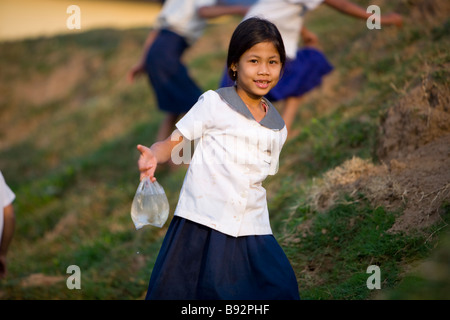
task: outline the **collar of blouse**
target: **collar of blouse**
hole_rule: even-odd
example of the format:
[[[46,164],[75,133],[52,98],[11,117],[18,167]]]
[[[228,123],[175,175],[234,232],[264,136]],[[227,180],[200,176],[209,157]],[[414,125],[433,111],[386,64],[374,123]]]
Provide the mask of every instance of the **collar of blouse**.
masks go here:
[[[251,119],[256,121],[248,108],[239,96],[236,91],[235,87],[223,87],[225,88],[220,88],[216,91],[225,102],[234,110],[238,112],[247,118]],[[275,108],[267,99],[263,98],[268,108],[265,116],[259,123],[263,126],[270,129],[275,130],[279,130],[283,129],[285,125],[284,121],[281,116]]]

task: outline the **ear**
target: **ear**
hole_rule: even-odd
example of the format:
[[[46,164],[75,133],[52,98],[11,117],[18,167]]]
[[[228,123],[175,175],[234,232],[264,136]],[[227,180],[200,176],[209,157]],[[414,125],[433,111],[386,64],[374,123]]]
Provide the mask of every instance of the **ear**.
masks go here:
[[[237,71],[237,64],[233,63],[233,65],[232,63],[230,69],[235,72]]]

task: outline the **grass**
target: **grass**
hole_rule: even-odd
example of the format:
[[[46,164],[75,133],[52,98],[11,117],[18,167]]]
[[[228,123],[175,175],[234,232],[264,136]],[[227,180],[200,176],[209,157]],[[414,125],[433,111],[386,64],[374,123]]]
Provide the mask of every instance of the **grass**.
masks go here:
[[[16,233],[9,253],[9,277],[1,282],[0,299],[142,299],[167,226],[161,229],[149,227],[136,231],[130,217],[130,206],[138,184],[136,144],[152,144],[163,114],[157,110],[153,93],[145,78],[130,86],[125,80],[126,71],[138,60],[148,29],[117,31],[108,29],[63,36],[0,44],[0,142],[0,169],[17,197],[14,203],[17,221]],[[302,299],[414,299],[426,297],[448,298],[448,281],[428,278],[414,268],[422,263],[448,266],[445,246],[448,236],[448,203],[441,206],[443,222],[421,232],[409,234],[387,232],[401,212],[391,212],[381,206],[373,206],[364,194],[343,194],[337,204],[324,211],[318,211],[310,203],[311,189],[324,173],[355,156],[377,162],[376,149],[380,120],[388,108],[394,104],[428,73],[438,83],[448,82],[448,23],[422,29],[410,20],[402,30],[367,31],[363,22],[342,16],[325,7],[307,20],[308,26],[317,33],[327,56],[335,66],[328,91],[319,88],[304,101],[295,125],[301,131],[297,137],[287,142],[282,152],[279,174],[266,180],[273,231],[296,270]],[[226,54],[226,39],[239,19],[212,26],[186,59],[193,76],[204,90],[215,88],[220,79]],[[173,172],[162,166],[158,179],[166,190],[173,215],[186,168]],[[69,290],[66,285],[67,269],[72,264],[81,268],[81,290]],[[369,290],[366,285],[368,265],[379,265],[382,290]],[[31,276],[40,274],[49,281],[26,285]],[[338,22],[340,32],[331,33]],[[44,277],[58,277],[54,282]],[[70,68],[71,61],[76,61],[75,67]],[[333,76],[340,80],[333,84]]]
[[[380,266],[381,272],[381,288],[386,289],[395,287],[401,275],[403,265],[408,264],[419,258],[424,258],[430,249],[423,236],[416,235],[392,234],[387,231],[393,224],[397,214],[385,211],[382,207],[372,208],[365,199],[344,199],[349,204],[340,204],[325,213],[315,214],[311,226],[298,235],[296,229],[300,221],[306,221],[310,219],[311,212],[308,208],[298,207],[294,214],[295,218],[287,223],[284,241],[287,254],[295,263],[303,299],[369,299],[372,293],[367,287],[366,282],[369,276],[366,271],[370,265]]]

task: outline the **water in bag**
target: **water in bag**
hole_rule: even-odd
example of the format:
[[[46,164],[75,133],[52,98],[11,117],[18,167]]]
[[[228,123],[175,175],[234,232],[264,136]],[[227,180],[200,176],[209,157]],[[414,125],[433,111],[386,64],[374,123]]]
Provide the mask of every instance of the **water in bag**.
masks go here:
[[[162,227],[167,220],[169,213],[169,206],[167,197],[161,185],[156,181],[152,183],[147,176],[140,183],[134,197],[131,209],[131,217],[137,230],[148,224],[158,227]]]

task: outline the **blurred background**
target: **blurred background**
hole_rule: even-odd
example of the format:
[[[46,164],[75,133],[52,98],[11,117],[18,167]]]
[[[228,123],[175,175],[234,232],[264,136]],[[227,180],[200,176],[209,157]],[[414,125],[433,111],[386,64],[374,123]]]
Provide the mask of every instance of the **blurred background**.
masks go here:
[[[9,40],[15,40],[39,36],[48,36],[73,32],[66,27],[66,20],[70,15],[66,13],[67,8],[73,4],[80,6],[82,17],[82,28],[80,32],[87,31],[95,28],[110,27],[122,29],[127,28],[147,26],[152,24],[161,7],[159,1],[117,1],[99,0],[95,1],[83,0],[79,1],[61,0],[20,0],[14,1],[0,0],[0,41]]]

